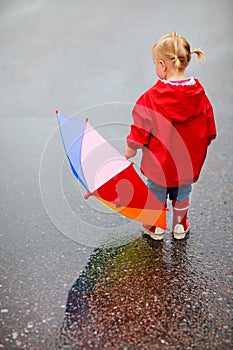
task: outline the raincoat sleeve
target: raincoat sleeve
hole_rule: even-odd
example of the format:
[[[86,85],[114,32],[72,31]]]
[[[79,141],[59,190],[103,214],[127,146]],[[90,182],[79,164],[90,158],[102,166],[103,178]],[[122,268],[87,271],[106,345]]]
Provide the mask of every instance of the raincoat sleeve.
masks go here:
[[[207,123],[207,130],[208,146],[210,145],[212,140],[216,138],[217,133],[216,132],[216,127],[215,123],[214,116],[213,108],[208,98],[207,99],[207,107],[206,111]]]
[[[127,144],[131,149],[135,149],[136,150],[145,146],[148,144],[150,137],[151,123],[150,121],[151,117],[149,112],[148,103],[146,95],[146,93],[142,95],[136,103],[132,111],[133,123],[131,126],[130,133],[127,137]]]

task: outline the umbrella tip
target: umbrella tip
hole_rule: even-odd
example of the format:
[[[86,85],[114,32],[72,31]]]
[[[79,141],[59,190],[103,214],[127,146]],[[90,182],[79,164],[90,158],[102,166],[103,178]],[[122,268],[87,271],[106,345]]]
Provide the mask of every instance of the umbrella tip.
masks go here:
[[[88,190],[84,196],[84,200],[85,198],[87,200],[91,195],[92,197],[92,193]]]
[[[59,113],[59,111],[57,110],[55,112],[57,116]]]
[[[88,122],[88,118],[86,118],[86,122]]]

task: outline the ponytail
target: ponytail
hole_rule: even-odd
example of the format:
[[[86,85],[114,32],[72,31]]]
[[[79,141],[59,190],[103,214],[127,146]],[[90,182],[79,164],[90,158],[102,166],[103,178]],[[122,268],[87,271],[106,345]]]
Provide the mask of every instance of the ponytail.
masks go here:
[[[172,33],[172,38],[174,46],[174,52],[175,56],[177,56],[178,46],[177,38],[178,36],[176,32],[174,30]]]
[[[190,52],[191,56],[192,54],[196,54],[197,56],[195,60],[198,62],[199,62],[204,59],[205,55],[206,54],[202,51],[203,50],[197,49],[194,50]]]
[[[178,54],[178,36],[176,32],[174,31],[170,34],[172,34],[172,38],[174,47],[174,54],[172,58],[172,59],[174,62],[175,67],[177,71],[181,71],[182,69],[182,62],[180,61],[183,61],[181,57]]]

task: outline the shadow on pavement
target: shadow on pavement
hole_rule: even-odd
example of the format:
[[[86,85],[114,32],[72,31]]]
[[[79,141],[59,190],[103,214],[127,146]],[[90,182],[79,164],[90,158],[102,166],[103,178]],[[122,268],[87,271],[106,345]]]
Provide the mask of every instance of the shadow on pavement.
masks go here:
[[[205,276],[194,268],[192,261],[187,253],[189,238],[182,241],[171,240],[164,242],[156,242],[144,236],[124,246],[115,248],[100,248],[95,250],[86,267],[69,292],[63,324],[61,329],[59,345],[59,349],[120,349],[124,350],[139,349],[227,349],[227,346],[218,347],[215,324],[208,303],[208,296],[206,295]]]

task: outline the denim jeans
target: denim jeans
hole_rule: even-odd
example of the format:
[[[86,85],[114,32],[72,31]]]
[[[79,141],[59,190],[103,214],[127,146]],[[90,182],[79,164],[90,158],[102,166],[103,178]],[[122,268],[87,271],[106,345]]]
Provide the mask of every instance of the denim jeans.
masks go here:
[[[164,187],[157,184],[153,182],[149,179],[147,179],[147,186],[160,202],[166,202],[167,198],[171,200],[176,200],[180,202],[181,202],[185,200],[190,197],[189,196],[192,190],[192,185],[183,185],[179,187]]]

